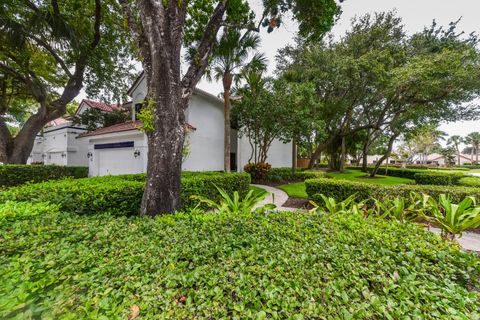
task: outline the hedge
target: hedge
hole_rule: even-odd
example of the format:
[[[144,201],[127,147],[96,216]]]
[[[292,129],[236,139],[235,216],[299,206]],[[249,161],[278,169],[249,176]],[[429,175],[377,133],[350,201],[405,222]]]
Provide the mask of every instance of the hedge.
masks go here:
[[[424,193],[437,198],[440,194],[447,194],[451,196],[454,201],[458,202],[462,200],[467,196],[473,196],[480,201],[480,188],[472,188],[457,186],[450,186],[446,189],[444,186],[426,185],[405,185],[385,186],[344,180],[326,179],[310,179],[306,181],[306,191],[310,199],[316,202],[321,202],[320,193],[338,200],[343,200],[352,195],[357,193],[357,200],[367,200],[372,198],[381,199],[392,198],[398,196],[405,197],[409,197],[411,192]]]
[[[413,180],[416,173],[423,173],[427,170],[421,169],[409,169],[405,168],[389,167],[380,167],[377,173],[377,174],[382,175],[392,176],[411,179]],[[360,170],[363,168],[356,166],[349,166],[348,169],[356,170]],[[367,171],[371,172],[373,168],[368,166]]]
[[[272,168],[268,173],[266,178],[266,182],[275,182],[284,183],[296,181],[303,181],[307,179],[316,178],[321,178],[326,177],[326,173],[324,171],[312,170],[305,170],[300,168],[293,172],[291,168]]]
[[[480,177],[463,177],[458,181],[458,185],[463,186],[469,187],[473,187],[480,188]]]
[[[62,211],[73,212],[79,214],[87,214],[104,213],[118,215],[133,215],[138,214],[143,193],[145,174],[112,176],[79,179],[68,179],[14,187],[0,193],[0,202],[11,201],[17,201],[48,202],[59,205]],[[185,173],[182,179],[182,190],[181,197],[183,209],[189,209],[197,204],[190,199],[190,195],[202,195],[218,201],[221,197],[214,185],[224,189],[230,194],[237,190],[242,197],[249,191],[250,179],[249,174],[229,173]]]
[[[280,212],[273,214],[246,216],[204,215],[194,216],[178,214],[148,219],[136,217],[112,217],[103,215],[81,216],[67,213],[33,217],[10,222],[0,227],[0,319],[286,319],[479,319],[480,260],[473,253],[468,254],[442,240],[434,234],[413,224],[349,215],[323,216],[319,214]]]
[[[437,172],[436,172],[425,172],[421,173],[416,173],[414,176],[416,184],[431,185],[458,185],[460,179],[466,176],[464,173]]]
[[[56,180],[68,177],[77,178],[84,178],[88,177],[88,167],[75,167],[67,166],[45,165],[11,165],[8,164],[4,165],[0,165],[0,187],[7,187],[16,186],[30,182],[34,183],[52,180]]]

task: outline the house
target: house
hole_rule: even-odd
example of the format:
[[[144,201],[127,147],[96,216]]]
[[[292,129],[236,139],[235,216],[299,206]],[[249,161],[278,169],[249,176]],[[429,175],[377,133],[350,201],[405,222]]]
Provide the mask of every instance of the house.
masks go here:
[[[31,164],[36,163],[52,164],[66,166],[88,166],[88,161],[87,155],[88,151],[88,142],[77,138],[81,134],[87,131],[83,126],[73,125],[71,120],[62,117],[54,120],[48,123],[40,134],[35,139],[33,148],[27,163]],[[95,101],[83,99],[76,110],[76,114],[81,114],[91,108],[99,110],[103,112],[111,112],[122,107],[118,105],[107,104]]]
[[[123,123],[81,134],[78,138],[88,144],[88,160],[89,172],[90,176],[136,173],[146,172],[148,147],[146,134],[140,130],[141,123],[137,118],[137,114],[142,108],[147,92],[146,74],[142,73],[127,92],[132,99],[131,106],[131,120]],[[189,151],[182,165],[183,170],[196,171],[218,171],[224,169],[224,113],[223,100],[209,93],[199,89],[195,89],[186,112],[187,131],[186,146]],[[239,136],[237,130],[231,130],[231,171],[242,171],[251,154],[251,148],[247,138]],[[274,167],[289,167],[292,163],[292,145],[278,140],[272,143],[268,156],[268,162]]]
[[[420,159],[420,156],[418,159],[414,160],[414,163],[419,164],[424,164],[433,165],[444,166],[447,164],[444,156],[438,153],[432,153],[423,158]],[[472,159],[472,155],[468,154],[464,154],[462,153],[458,156],[460,156],[460,165],[468,164],[473,162]],[[458,158],[457,154],[453,154],[452,162],[448,164],[450,165],[454,165],[458,164]]]

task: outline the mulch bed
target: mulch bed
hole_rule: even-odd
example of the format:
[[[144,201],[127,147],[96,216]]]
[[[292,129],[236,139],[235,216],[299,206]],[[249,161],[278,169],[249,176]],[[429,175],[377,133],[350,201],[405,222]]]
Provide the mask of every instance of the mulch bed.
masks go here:
[[[313,207],[309,202],[309,200],[300,198],[295,198],[289,197],[287,201],[282,205],[284,207],[300,209],[304,209],[308,210],[313,208]]]

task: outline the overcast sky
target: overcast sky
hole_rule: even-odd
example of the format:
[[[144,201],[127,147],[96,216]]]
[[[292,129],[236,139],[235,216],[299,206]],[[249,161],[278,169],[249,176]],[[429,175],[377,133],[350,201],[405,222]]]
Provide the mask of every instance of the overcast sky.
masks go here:
[[[458,0],[454,1],[450,0],[347,0],[342,3],[342,15],[332,30],[333,34],[337,37],[341,35],[349,28],[351,19],[356,15],[361,15],[378,11],[387,11],[396,9],[399,16],[402,17],[407,32],[412,33],[423,30],[424,26],[430,26],[434,18],[439,25],[448,25],[449,22],[454,21],[461,17],[463,17],[459,25],[459,29],[469,33],[474,31],[480,34],[480,0]],[[274,71],[274,58],[278,49],[292,43],[296,30],[295,24],[290,21],[285,21],[283,26],[278,30],[270,34],[264,31],[261,33],[262,41],[262,50],[269,59],[270,63],[269,67],[270,73]],[[463,136],[473,131],[480,131],[480,121],[470,122],[444,124],[440,127],[450,135],[458,134]],[[222,91],[221,85],[219,84],[202,81],[199,85],[199,87],[216,95]],[[260,0],[251,0],[251,3],[254,8],[259,8]]]

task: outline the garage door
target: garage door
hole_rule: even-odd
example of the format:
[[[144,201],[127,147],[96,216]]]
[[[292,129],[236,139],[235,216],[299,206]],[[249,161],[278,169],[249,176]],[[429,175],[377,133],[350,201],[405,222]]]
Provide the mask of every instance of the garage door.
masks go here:
[[[97,150],[98,163],[99,167],[99,175],[114,175],[123,174],[136,173],[134,152],[134,148],[116,148],[114,149],[103,149]]]

